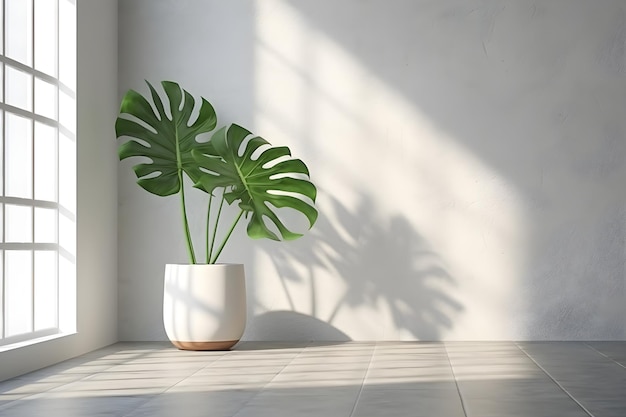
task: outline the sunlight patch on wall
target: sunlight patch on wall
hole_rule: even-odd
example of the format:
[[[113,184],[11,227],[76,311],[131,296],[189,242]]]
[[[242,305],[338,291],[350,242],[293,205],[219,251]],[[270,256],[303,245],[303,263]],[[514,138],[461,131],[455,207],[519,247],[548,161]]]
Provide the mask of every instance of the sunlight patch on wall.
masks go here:
[[[257,286],[255,295],[265,308],[289,308],[321,319],[359,340],[410,339],[512,339],[520,334],[510,324],[520,308],[517,284],[524,260],[526,238],[521,198],[515,187],[465,148],[420,110],[418,105],[364,65],[353,53],[318,29],[284,0],[257,2],[255,62],[256,131],[275,144],[286,144],[311,168],[311,177],[319,189],[320,220],[312,232],[293,246],[282,246],[272,253],[274,265],[262,256],[255,266],[260,274],[279,275],[287,284],[265,278]]]

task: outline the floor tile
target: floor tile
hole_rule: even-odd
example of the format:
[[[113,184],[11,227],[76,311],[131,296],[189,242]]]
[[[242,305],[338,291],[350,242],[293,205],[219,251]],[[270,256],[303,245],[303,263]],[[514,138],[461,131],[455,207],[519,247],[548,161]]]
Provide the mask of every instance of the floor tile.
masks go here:
[[[449,358],[468,417],[518,417],[526,416],[533,417],[546,416],[589,417],[568,394],[561,389],[526,353],[513,343],[485,343],[476,344],[452,344],[448,348]]]
[[[0,417],[32,417],[36,416],[57,417],[98,417],[121,416],[145,402],[145,398],[141,397],[123,396],[108,396],[90,397],[87,396],[83,397],[23,399],[13,406],[8,408],[0,409]]]
[[[240,417],[291,417],[296,416],[300,417],[319,416],[350,416],[358,395],[358,389],[339,391],[334,391],[326,389],[308,388],[306,393],[291,393],[288,388],[274,391],[270,388],[265,390],[245,405],[235,416]]]
[[[133,410],[129,413],[123,415],[126,417],[231,417],[247,403],[252,398],[256,395],[256,391],[244,391],[196,392],[167,392],[146,402]]]
[[[531,358],[569,395],[574,398],[595,417],[613,417],[626,415],[626,369],[610,358],[600,353],[585,343],[579,342],[526,342],[519,344],[526,354]]]
[[[168,343],[119,343],[35,372],[0,383],[0,417],[46,416],[131,417],[259,417],[306,416],[339,417],[397,416],[468,417],[626,417],[626,342],[453,342],[449,343],[383,342],[316,343],[306,342],[240,342],[232,352],[194,352],[177,350]]]
[[[399,390],[386,387],[385,389],[369,390],[363,391],[355,410],[354,417],[403,417],[407,416],[422,417],[465,417],[464,411],[456,389],[442,390],[425,389],[421,390]]]
[[[623,342],[588,342],[587,345],[593,349],[597,351],[602,355],[617,363],[621,366],[626,368],[626,348]]]

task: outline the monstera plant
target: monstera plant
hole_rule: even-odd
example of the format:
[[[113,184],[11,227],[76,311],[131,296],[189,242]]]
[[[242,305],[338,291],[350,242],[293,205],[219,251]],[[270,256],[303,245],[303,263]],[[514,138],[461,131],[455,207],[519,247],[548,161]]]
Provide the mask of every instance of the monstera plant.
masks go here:
[[[119,159],[139,157],[143,160],[133,167],[139,185],[148,192],[160,196],[179,194],[183,226],[190,263],[198,263],[190,231],[185,196],[185,177],[189,178],[194,187],[206,193],[208,210],[206,218],[205,261],[209,265],[215,263],[236,226],[242,218],[247,220],[247,235],[254,239],[293,240],[302,235],[289,229],[280,218],[282,208],[290,208],[306,217],[310,229],[315,223],[318,213],[315,207],[316,187],[311,183],[307,167],[301,160],[293,158],[288,147],[273,147],[264,139],[235,124],[218,129],[208,141],[197,140],[200,135],[213,131],[218,123],[214,107],[203,97],[197,106],[194,96],[174,82],[163,80],[161,93],[147,81],[151,100],[131,89],[125,94],[115,126],[117,138],[122,141],[118,149]],[[239,210],[233,222],[225,232],[220,227],[224,203],[230,206],[237,206]],[[216,237],[221,232],[221,244],[216,245]]]
[[[203,98],[198,102],[175,82],[163,81],[159,90],[147,82],[150,94],[147,98],[132,89],[125,94],[115,126],[117,138],[121,141],[118,151],[120,159],[133,158],[139,160],[133,168],[139,185],[148,192],[163,197],[179,194],[183,227],[190,264],[165,264],[163,303],[163,322],[166,334],[173,344],[181,349],[204,350],[228,349],[236,344],[243,334],[246,322],[246,295],[243,264],[218,264],[217,260],[236,227],[242,219],[247,220],[247,234],[254,239],[291,240],[302,236],[285,225],[286,212],[295,212],[306,218],[309,229],[315,223],[318,213],[315,207],[316,187],[311,183],[307,167],[301,160],[293,158],[288,147],[273,147],[264,139],[235,124],[218,129],[206,140],[218,123],[213,105]],[[189,225],[185,194],[193,188],[207,195],[205,242],[205,262],[198,262]],[[225,205],[238,208],[231,216],[223,216]],[[220,224],[229,217],[233,219],[229,227]]]

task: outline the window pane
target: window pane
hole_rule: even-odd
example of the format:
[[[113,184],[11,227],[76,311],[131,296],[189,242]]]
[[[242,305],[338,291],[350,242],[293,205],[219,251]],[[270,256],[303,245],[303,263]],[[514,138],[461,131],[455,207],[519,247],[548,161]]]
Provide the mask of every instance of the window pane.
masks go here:
[[[60,133],[59,136],[59,194],[59,203],[64,207],[73,212],[75,207],[76,175],[75,169],[76,161],[75,145],[74,141],[65,135]]]
[[[0,53],[4,53],[3,44],[4,46],[4,27],[0,24]],[[0,23],[5,22],[4,21],[3,18],[4,12],[4,8],[0,6]],[[1,323],[0,323],[0,327],[1,327]],[[1,336],[1,331],[0,334]]]
[[[34,42],[35,64],[36,69],[53,76],[56,75],[57,37],[57,12],[55,0],[35,0],[35,38]]]
[[[35,243],[55,243],[57,239],[57,209],[40,208],[36,207],[35,210]]]
[[[4,156],[4,143],[3,141],[0,147],[0,195],[4,195],[4,169],[3,165],[4,161],[3,154]],[[5,137],[5,133],[3,124],[4,120],[3,114],[4,112],[0,109],[0,136],[4,141]]]
[[[56,110],[57,104],[57,87],[38,78],[35,78],[35,113],[51,119],[56,119],[57,114]]]
[[[7,112],[6,115],[6,131],[5,135],[6,163],[5,195],[15,197],[32,198],[32,121]]]
[[[34,173],[35,177],[34,192],[36,200],[56,201],[57,191],[56,185],[57,181],[57,129],[51,126],[35,122],[35,129],[34,158],[35,162]]]
[[[65,91],[60,91],[59,96],[59,108],[58,110],[59,124],[71,132],[75,134],[76,116],[76,110],[75,101],[74,97]]]
[[[34,330],[40,330],[53,328],[57,328],[57,256],[56,252],[50,251],[36,251],[34,257],[34,271],[35,287],[34,291],[35,307]]]
[[[73,90],[75,86],[76,72],[76,21],[75,17],[76,11],[76,7],[73,0],[59,0],[59,78],[61,82]]]
[[[5,25],[6,56],[27,65],[32,65],[32,2],[24,0],[5,0],[6,12]]]
[[[28,111],[32,111],[32,75],[26,73],[7,65],[5,69],[6,87],[6,92],[5,103]]]
[[[58,274],[59,288],[59,310],[58,312],[59,328],[68,332],[76,331],[76,270],[74,257],[70,255],[69,258],[63,254],[59,253],[59,270]]]
[[[5,324],[6,336],[12,336],[26,333],[32,331],[33,313],[32,278],[32,258],[31,251],[5,251],[5,294],[6,309]]]
[[[0,251],[0,285],[0,300],[0,338],[4,333],[5,321],[4,314],[5,310],[4,299],[4,283],[3,285],[4,279],[4,267],[2,263],[3,261],[3,251]]]
[[[5,240],[6,242],[17,243],[32,242],[32,207],[5,204],[5,227],[6,231]]]
[[[76,231],[74,219],[68,215],[62,212],[60,212],[58,217],[59,221],[58,226],[58,242],[61,249],[71,254],[75,254],[76,244]]]

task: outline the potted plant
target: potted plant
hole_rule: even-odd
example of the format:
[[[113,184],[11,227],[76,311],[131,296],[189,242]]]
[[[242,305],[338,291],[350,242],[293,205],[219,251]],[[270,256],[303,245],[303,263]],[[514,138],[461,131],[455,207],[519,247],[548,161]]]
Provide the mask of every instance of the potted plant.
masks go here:
[[[166,334],[177,348],[197,350],[228,349],[238,342],[245,328],[246,308],[244,267],[240,264],[217,264],[219,257],[237,225],[243,220],[247,222],[247,235],[253,239],[291,240],[302,236],[287,227],[281,219],[283,208],[292,209],[306,217],[310,229],[315,223],[318,213],[315,207],[316,188],[310,180],[308,168],[301,160],[293,158],[288,147],[273,147],[264,139],[235,124],[217,129],[208,141],[199,141],[198,136],[214,130],[218,122],[213,106],[203,97],[197,107],[195,98],[175,82],[163,81],[161,93],[149,83],[150,99],[131,89],[123,97],[115,127],[117,139],[121,141],[118,150],[120,160],[138,157],[143,159],[133,167],[139,185],[148,192],[163,197],[178,194],[181,203],[182,225],[190,264],[167,264],[165,268],[163,317]],[[207,193],[207,207],[204,262],[199,262],[190,232],[185,197],[185,178],[190,179],[194,189]],[[220,226],[224,204],[240,209],[225,232]]]

